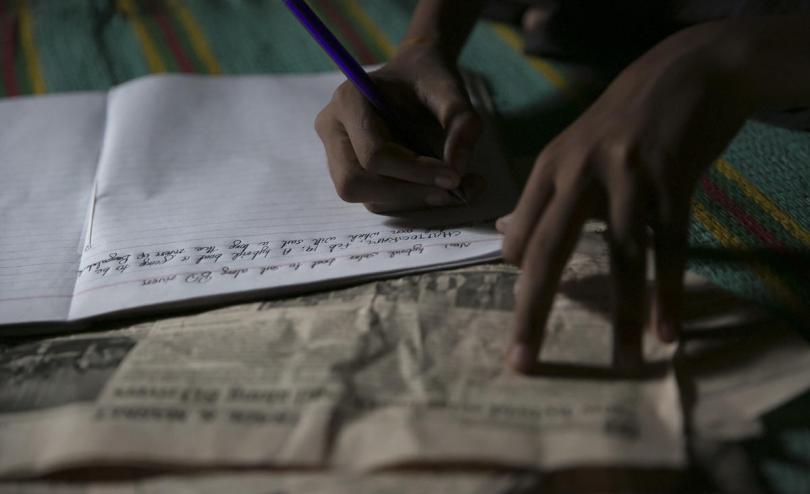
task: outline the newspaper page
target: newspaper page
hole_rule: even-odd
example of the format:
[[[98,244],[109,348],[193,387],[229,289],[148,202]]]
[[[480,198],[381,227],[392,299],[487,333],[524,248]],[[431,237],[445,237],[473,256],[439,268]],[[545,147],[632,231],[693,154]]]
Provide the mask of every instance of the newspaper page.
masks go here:
[[[692,308],[691,323],[685,327],[688,336],[683,343],[677,365],[681,372],[681,377],[691,389],[690,394],[695,395],[694,403],[685,403],[690,410],[690,420],[693,431],[704,439],[728,440],[745,438],[763,433],[759,417],[810,388],[810,345],[792,326],[750,304],[744,304],[703,280],[693,276],[688,281],[693,293],[699,292],[700,307]]]
[[[673,350],[648,341],[647,358],[662,362],[665,371],[645,379],[630,380],[516,376],[502,364],[511,329],[516,269],[502,265],[488,265],[454,271],[417,275],[282,301],[236,306],[197,315],[152,321],[126,328],[53,339],[13,347],[1,356],[0,400],[0,475],[30,475],[82,465],[209,465],[309,467],[362,471],[393,466],[430,464],[501,465],[547,469],[589,465],[624,465],[677,468],[685,462],[681,407],[676,383],[668,362]],[[611,353],[606,293],[587,280],[604,278],[608,263],[599,244],[587,234],[567,269],[551,319],[541,359],[607,369]]]

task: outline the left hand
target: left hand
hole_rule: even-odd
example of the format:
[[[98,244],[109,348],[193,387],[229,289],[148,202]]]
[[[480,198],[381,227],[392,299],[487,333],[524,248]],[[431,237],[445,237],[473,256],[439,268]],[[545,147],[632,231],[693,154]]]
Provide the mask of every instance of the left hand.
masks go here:
[[[613,295],[614,364],[622,370],[637,370],[642,361],[641,335],[647,319],[646,284],[647,225],[653,228],[656,284],[653,321],[660,339],[671,342],[678,337],[691,196],[699,177],[727,145],[753,110],[751,97],[735,70],[746,55],[738,37],[728,33],[722,22],[689,28],[666,39],[624,70],[593,105],[581,117],[542,151],[514,212],[498,221],[498,228],[505,236],[503,251],[504,259],[523,268],[517,291],[515,331],[507,362],[516,370],[526,372],[535,367],[547,319],[563,268],[577,241],[583,222],[594,215],[607,219],[611,266],[611,291]]]

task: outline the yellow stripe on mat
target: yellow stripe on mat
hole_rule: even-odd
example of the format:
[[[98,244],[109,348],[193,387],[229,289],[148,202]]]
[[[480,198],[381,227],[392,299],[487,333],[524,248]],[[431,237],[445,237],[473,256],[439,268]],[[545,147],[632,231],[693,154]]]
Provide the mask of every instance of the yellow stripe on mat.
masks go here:
[[[20,29],[21,43],[28,75],[33,93],[40,94],[45,93],[47,90],[41,67],[37,48],[34,40],[33,17],[27,1],[22,1],[20,8]]]
[[[202,62],[210,74],[221,74],[222,70],[202,31],[193,15],[181,0],[170,0],[170,7],[175,13],[187,35],[190,42],[197,56]]]
[[[358,4],[357,0],[346,0],[345,5],[350,14],[358,21],[361,26],[370,36],[374,42],[383,52],[388,59],[396,52],[394,46],[386,35],[369,16],[362,7]]]
[[[808,317],[808,312],[796,295],[777,275],[757,261],[749,247],[744,241],[729,230],[716,219],[711,214],[700,202],[693,202],[692,207],[693,216],[701,223],[703,227],[713,235],[724,247],[736,249],[745,252],[752,269],[760,278],[768,289],[781,300],[804,317]]]
[[[561,73],[549,63],[538,57],[532,56],[524,56],[531,66],[551,83],[555,87],[571,96],[577,96]],[[489,23],[490,27],[514,50],[523,56],[522,47],[523,43],[519,35],[512,29],[505,25],[497,23]]]
[[[166,66],[160,56],[154,43],[149,35],[136,6],[132,0],[119,0],[119,8],[128,15],[132,28],[141,44],[144,55],[150,72],[155,73],[167,72]]]
[[[796,238],[810,247],[810,233],[801,225],[777,205],[726,160],[721,159],[716,162],[716,169],[727,178],[739,186],[740,189],[760,207],[769,214],[789,232]]]

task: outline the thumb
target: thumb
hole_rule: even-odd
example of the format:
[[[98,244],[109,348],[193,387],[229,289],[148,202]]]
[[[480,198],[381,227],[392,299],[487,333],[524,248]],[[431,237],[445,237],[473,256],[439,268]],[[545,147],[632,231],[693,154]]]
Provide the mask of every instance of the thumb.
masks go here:
[[[437,119],[444,130],[445,138],[443,153],[444,160],[461,174],[465,172],[469,164],[475,144],[480,136],[482,128],[481,119],[473,107],[466,93],[457,81],[451,78],[447,78],[428,85],[424,94],[424,103]]]

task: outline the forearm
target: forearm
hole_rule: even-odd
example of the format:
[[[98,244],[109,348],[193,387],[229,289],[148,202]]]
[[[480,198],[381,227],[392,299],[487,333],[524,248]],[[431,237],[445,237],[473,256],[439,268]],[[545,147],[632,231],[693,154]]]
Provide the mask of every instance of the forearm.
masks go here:
[[[414,12],[411,23],[401,45],[400,50],[416,45],[425,45],[433,47],[440,51],[446,59],[452,61],[456,60],[479,15],[484,4],[484,0],[420,0]]]
[[[759,109],[773,109],[810,106],[810,15],[794,15],[792,16],[777,16],[747,20],[750,25],[740,27],[748,36],[741,70]]]

